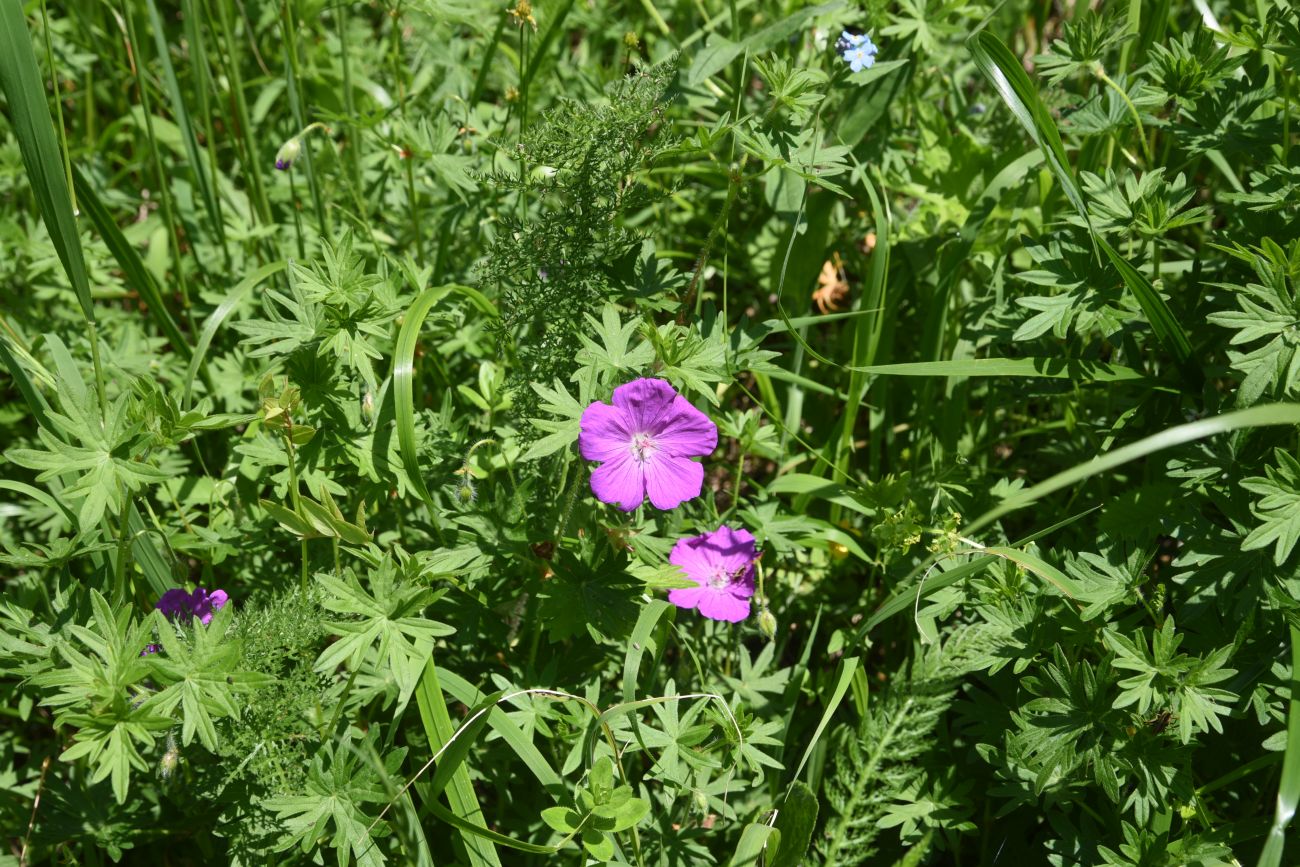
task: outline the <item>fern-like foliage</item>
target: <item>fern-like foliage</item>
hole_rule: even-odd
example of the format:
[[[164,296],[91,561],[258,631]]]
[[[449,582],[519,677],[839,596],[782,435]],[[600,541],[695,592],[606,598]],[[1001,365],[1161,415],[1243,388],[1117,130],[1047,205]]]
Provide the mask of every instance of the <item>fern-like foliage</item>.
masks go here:
[[[936,729],[954,699],[958,678],[984,665],[991,638],[997,627],[983,625],[958,631],[942,646],[934,646],[915,661],[899,670],[882,693],[872,695],[868,712],[858,725],[843,725],[832,734],[830,753],[833,757],[822,785],[828,816],[815,842],[813,863],[824,866],[868,864],[885,819],[898,799],[914,803],[917,791],[927,786],[926,770],[919,760],[933,747]]]
[[[623,217],[647,206],[655,196],[635,180],[671,143],[669,135],[655,135],[665,116],[666,92],[675,72],[675,64],[669,63],[624,78],[598,103],[564,100],[525,135],[518,146],[519,172],[494,174],[491,179],[498,188],[541,205],[541,213],[522,220],[503,214],[504,230],[497,235],[481,272],[485,282],[503,287],[501,334],[507,345],[514,345],[521,363],[512,380],[519,417],[533,416],[537,397],[523,383],[568,379],[586,322],[584,314],[638,288],[613,266],[639,244],[640,236],[624,224]]]

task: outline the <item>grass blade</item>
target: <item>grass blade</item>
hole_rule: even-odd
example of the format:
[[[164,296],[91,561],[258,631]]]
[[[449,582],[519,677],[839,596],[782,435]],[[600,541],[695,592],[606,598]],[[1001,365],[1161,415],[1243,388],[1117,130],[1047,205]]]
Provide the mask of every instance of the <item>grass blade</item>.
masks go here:
[[[203,363],[208,349],[217,331],[248,291],[268,278],[285,269],[286,263],[282,261],[265,265],[241,281],[213,311],[204,322],[190,360],[184,381],[184,405],[189,406],[193,383],[200,367]]]
[[[453,736],[453,730],[440,685],[434,660],[431,655],[415,692],[419,712],[431,750],[435,752]],[[460,764],[451,776],[446,792],[447,798],[454,814],[465,823],[485,829],[486,823],[477,801],[467,768]],[[462,837],[472,865],[489,865],[500,867],[500,861],[491,841],[466,830],[461,824],[453,823],[462,830]]]
[[[84,317],[92,324],[95,320],[93,303],[72,205],[71,195],[60,159],[60,152],[32,46],[33,42],[19,0],[1,0],[0,5],[0,83],[8,102],[11,124],[19,145],[27,175],[54,247],[76,293]]]
[[[197,140],[170,57],[168,45],[162,20],[159,14],[155,0],[146,0],[146,6],[159,60],[162,66],[163,80],[189,162],[214,233],[221,236],[222,226],[214,194],[202,164]]]
[[[498,708],[487,713],[487,723],[516,754],[548,792],[558,798],[565,792],[563,780],[529,738],[510,717]],[[438,673],[442,689],[455,700],[470,707],[481,704],[487,696],[467,681],[452,672],[440,668]]]
[[[1300,799],[1300,626],[1292,625],[1290,631],[1292,651],[1290,694],[1287,741],[1274,818],[1258,862],[1258,867],[1278,867],[1282,862],[1286,839],[1286,830],[1295,815]]]
[[[414,355],[420,331],[425,319],[434,306],[451,292],[463,293],[481,310],[495,314],[490,301],[473,288],[452,284],[426,288],[412,303],[404,315],[395,348],[392,378],[398,441],[403,466],[415,490],[427,505],[434,528],[438,527],[436,506],[424,480],[416,452],[414,422]]]
[[[839,675],[834,688],[823,712],[822,718],[809,741],[792,777],[791,787],[787,792],[787,799],[821,737],[846,693],[861,662],[860,657],[845,657],[842,662]]]
[[[943,377],[970,377],[991,376],[1066,379],[1082,382],[1112,383],[1125,381],[1155,383],[1150,378],[1128,367],[1084,360],[1060,358],[984,358],[957,360],[901,363],[850,368],[865,373],[887,376]]]
[[[1300,425],[1300,404],[1280,403],[1255,407],[1177,426],[1101,455],[1088,462],[1073,467],[1018,493],[978,518],[963,530],[969,536],[1007,514],[1028,506],[1047,495],[1156,452],[1210,436],[1242,429],[1275,425]]]

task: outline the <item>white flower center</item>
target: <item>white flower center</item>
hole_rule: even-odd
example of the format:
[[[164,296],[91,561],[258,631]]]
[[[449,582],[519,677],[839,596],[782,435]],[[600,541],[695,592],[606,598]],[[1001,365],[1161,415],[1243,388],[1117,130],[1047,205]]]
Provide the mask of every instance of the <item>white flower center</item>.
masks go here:
[[[723,589],[730,585],[732,578],[732,573],[722,566],[715,566],[706,579],[707,586],[713,589]]]
[[[658,445],[649,433],[641,432],[634,435],[631,440],[630,449],[633,458],[644,465],[659,449]]]

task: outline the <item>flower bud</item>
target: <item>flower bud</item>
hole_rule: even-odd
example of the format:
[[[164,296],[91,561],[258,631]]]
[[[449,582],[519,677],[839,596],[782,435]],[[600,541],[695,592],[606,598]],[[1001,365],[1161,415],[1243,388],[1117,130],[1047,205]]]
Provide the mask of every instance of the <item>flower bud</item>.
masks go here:
[[[770,641],[774,638],[777,627],[776,617],[765,606],[761,611],[758,618],[758,627],[761,634]]]
[[[287,171],[301,154],[302,144],[300,136],[293,136],[282,144],[276,155],[275,168],[282,171]]]
[[[474,502],[476,498],[476,491],[471,477],[466,473],[457,484],[456,491],[457,500],[464,506],[468,506]]]
[[[375,408],[375,400],[373,392],[367,389],[363,395],[361,403],[361,408],[363,416],[368,420],[374,418]]]

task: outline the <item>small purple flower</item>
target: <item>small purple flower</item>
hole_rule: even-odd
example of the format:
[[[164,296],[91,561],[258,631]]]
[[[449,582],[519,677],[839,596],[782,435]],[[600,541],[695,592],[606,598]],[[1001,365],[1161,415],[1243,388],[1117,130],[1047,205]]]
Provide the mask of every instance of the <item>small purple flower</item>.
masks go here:
[[[734,530],[724,525],[716,531],[699,536],[677,540],[669,558],[670,563],[681,567],[689,578],[697,583],[699,587],[669,590],[668,600],[682,609],[696,608],[702,616],[715,620],[738,622],[745,620],[750,614],[754,585],[757,554],[754,537],[745,529]]]
[[[146,645],[139,655],[142,657],[160,652],[162,650],[161,645],[151,643]]]
[[[600,501],[617,505],[626,512],[640,506],[648,493],[651,503],[660,510],[672,509],[684,501],[700,495],[704,476],[703,466],[690,458],[709,455],[717,446],[717,427],[709,418],[694,407],[663,380],[642,378],[615,388],[611,404],[596,402],[587,407],[580,420],[579,447],[584,458],[603,462],[591,475],[591,489]]]
[[[176,588],[166,591],[156,604],[156,608],[169,618],[175,619],[183,617],[187,619],[198,617],[203,625],[207,625],[212,619],[214,612],[224,606],[229,600],[228,594],[223,590],[218,589],[210,592],[200,587],[190,593]]]

